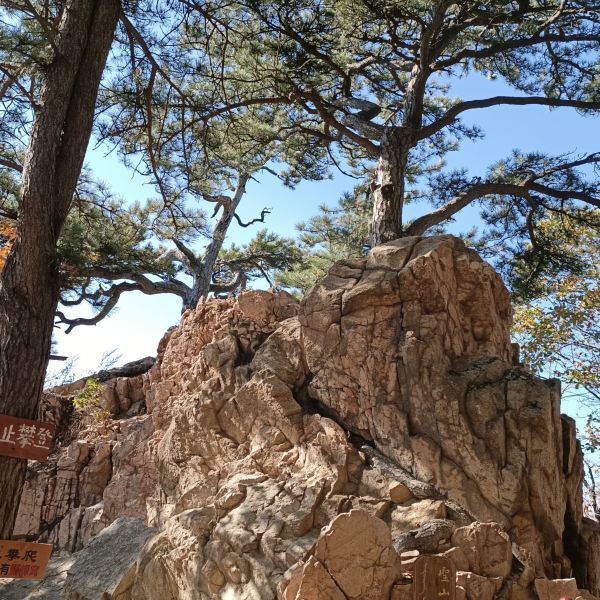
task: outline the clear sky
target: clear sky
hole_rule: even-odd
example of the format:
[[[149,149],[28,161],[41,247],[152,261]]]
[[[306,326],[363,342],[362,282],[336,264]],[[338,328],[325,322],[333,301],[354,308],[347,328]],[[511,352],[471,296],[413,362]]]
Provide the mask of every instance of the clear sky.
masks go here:
[[[512,149],[560,154],[569,151],[586,153],[599,151],[600,122],[597,118],[581,117],[574,109],[564,108],[551,111],[543,107],[498,107],[467,112],[463,120],[467,123],[477,123],[484,131],[487,137],[475,143],[465,142],[460,150],[448,156],[449,167],[466,167],[472,176],[483,175],[490,164],[509,155]],[[167,329],[178,322],[180,314],[180,299],[170,296],[148,296],[135,292],[122,296],[118,310],[94,327],[78,327],[68,335],[60,333],[56,336],[58,353],[77,357],[76,369],[79,376],[95,372],[103,352],[115,349],[121,356],[120,364],[155,353],[158,342]],[[238,212],[246,220],[258,216],[263,206],[273,207],[265,226],[281,235],[294,236],[296,223],[316,213],[319,204],[334,204],[343,191],[351,189],[355,181],[335,172],[331,180],[302,183],[293,191],[287,189],[269,175],[259,182],[251,182]],[[117,194],[132,200],[153,196],[153,190],[140,176],[132,176],[130,171],[121,165],[115,152],[107,156],[103,148],[88,151],[87,163],[98,177],[108,183]],[[452,94],[468,100],[502,94],[520,95],[505,86],[501,81],[490,81],[476,74],[453,85]],[[460,213],[455,224],[450,228],[454,231],[466,230],[478,223],[476,208]],[[241,243],[250,239],[262,224],[243,229],[233,225],[227,241]],[[562,409],[575,416],[576,409],[574,403],[566,403]]]

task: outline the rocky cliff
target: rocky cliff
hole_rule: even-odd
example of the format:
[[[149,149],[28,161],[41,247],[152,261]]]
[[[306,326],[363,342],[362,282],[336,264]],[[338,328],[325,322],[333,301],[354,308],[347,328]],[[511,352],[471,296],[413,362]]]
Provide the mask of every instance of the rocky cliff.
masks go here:
[[[180,325],[166,335],[148,372],[106,380],[103,401],[113,417],[100,424],[72,413],[70,398],[82,382],[47,393],[44,415],[59,423],[59,445],[47,465],[31,465],[14,535],[54,543],[58,554],[42,584],[12,582],[0,587],[1,598],[47,598],[145,600],[183,599],[394,600],[413,598],[411,573],[418,554],[442,554],[457,566],[457,599],[557,600],[563,596],[592,598],[600,593],[600,526],[582,515],[582,457],[573,421],[561,415],[559,382],[537,379],[519,364],[509,338],[511,311],[509,295],[495,271],[455,237],[406,238],[374,248],[366,259],[338,262],[299,304],[285,293],[248,291],[237,298],[209,301],[184,314]]]

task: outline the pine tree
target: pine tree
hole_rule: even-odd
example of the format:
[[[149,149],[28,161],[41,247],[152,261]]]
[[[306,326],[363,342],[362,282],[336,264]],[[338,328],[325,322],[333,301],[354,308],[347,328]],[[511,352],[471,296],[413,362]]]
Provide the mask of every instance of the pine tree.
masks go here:
[[[461,121],[461,117],[495,106],[543,106],[592,114],[599,110],[598,79],[600,28],[597,3],[577,0],[521,3],[500,1],[476,2],[372,0],[308,0],[278,3],[250,0],[237,3],[216,4],[212,12],[215,28],[226,27],[228,46],[219,49],[226,53],[228,70],[214,73],[214,112],[245,106],[278,105],[288,116],[287,130],[311,136],[327,150],[329,160],[375,175],[369,181],[373,195],[370,243],[377,244],[400,236],[419,235],[450,219],[469,204],[497,202],[507,207],[505,218],[523,239],[534,237],[537,224],[551,213],[567,212],[581,216],[578,205],[598,208],[596,172],[589,168],[599,164],[600,154],[551,156],[520,152],[485,173],[471,175],[465,170],[444,169],[445,154],[458,149],[461,140],[480,140],[482,131]],[[514,94],[467,100],[452,97],[450,84],[474,73],[501,79],[514,90]],[[408,201],[420,201],[433,208],[410,222],[405,219],[403,208]]]
[[[305,222],[299,223],[296,227],[299,232],[299,250],[302,254],[301,259],[290,268],[278,271],[276,275],[277,284],[300,295],[304,294],[320,277],[324,276],[331,265],[338,260],[365,256],[369,246],[368,222],[372,209],[372,199],[364,185],[358,185],[352,192],[344,194],[333,209],[325,204],[319,207],[319,213]]]

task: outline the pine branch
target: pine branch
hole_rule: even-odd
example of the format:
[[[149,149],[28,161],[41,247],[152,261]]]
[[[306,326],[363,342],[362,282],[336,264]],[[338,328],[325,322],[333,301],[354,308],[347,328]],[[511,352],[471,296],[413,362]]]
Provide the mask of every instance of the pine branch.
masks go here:
[[[549,208],[540,199],[532,196],[533,192],[561,200],[578,200],[600,209],[600,199],[588,193],[578,190],[559,189],[537,182],[541,178],[563,171],[567,171],[575,167],[600,162],[600,153],[594,153],[580,159],[563,163],[530,175],[518,183],[485,182],[472,185],[460,193],[440,208],[414,220],[405,230],[405,235],[421,235],[427,230],[448,220],[461,210],[477,199],[492,195],[514,196],[524,198],[531,206],[527,219],[527,223],[531,241],[535,245],[535,237],[533,233],[532,212],[539,207]]]
[[[121,13],[120,19],[124,26],[128,34],[142,50],[147,59],[153,67],[173,89],[175,89],[185,103],[187,96],[181,89],[172,79],[156,60],[152,52],[144,38],[127,17],[124,13]]]
[[[51,22],[49,22],[40,15],[33,4],[30,0],[24,0],[24,3],[30,13],[38,23],[45,35],[48,42],[56,54],[58,50],[55,40],[55,37],[58,33]]]
[[[172,278],[167,281],[160,281],[154,282],[144,275],[130,270],[113,270],[102,267],[95,267],[89,271],[89,276],[107,280],[130,280],[140,286],[139,291],[149,295],[164,293],[172,293],[183,298],[188,294],[190,290],[188,286],[181,281]]]
[[[98,323],[109,315],[116,305],[120,297],[123,292],[141,290],[141,286],[138,284],[125,282],[113,286],[104,292],[102,296],[108,297],[107,301],[98,313],[92,317],[88,318],[81,317],[72,319],[68,317],[61,311],[56,311],[56,322],[59,324],[66,324],[67,326],[65,333],[69,334],[75,327],[83,325],[94,325]]]
[[[131,291],[139,291],[148,295],[153,295],[167,293],[175,294],[183,298],[189,289],[180,281],[164,282],[154,282],[142,275],[132,273],[108,274],[104,269],[94,269],[94,276],[102,276],[103,278],[128,279],[134,280],[112,285],[108,290],[102,290],[97,296],[95,300],[106,299],[105,303],[97,314],[92,317],[86,318],[82,317],[72,318],[67,317],[62,311],[56,311],[57,323],[68,325],[64,333],[68,334],[76,327],[84,325],[96,325],[110,314],[117,304],[122,294]],[[77,301],[71,301],[70,305],[77,304]]]
[[[196,267],[200,264],[198,259],[192,250],[188,248],[185,244],[176,238],[171,238],[171,240],[187,261],[192,269]]]
[[[600,42],[600,35],[596,34],[575,34],[571,35],[553,34],[547,34],[541,35],[537,34],[531,37],[495,43],[486,48],[480,49],[466,48],[452,56],[434,63],[433,68],[436,71],[441,71],[459,63],[466,59],[479,59],[490,58],[503,52],[527,48],[533,46],[550,42],[562,43],[595,42]]]
[[[21,165],[14,161],[10,159],[0,157],[0,166],[2,166],[18,172],[22,174],[23,168]]]
[[[238,271],[233,279],[225,283],[211,282],[209,291],[216,294],[221,293],[229,293],[234,291],[240,287],[245,287],[246,281],[246,274],[242,271]]]
[[[404,235],[409,236],[416,236],[423,235],[427,230],[448,220],[455,214],[467,206],[475,200],[490,195],[510,195],[523,197],[527,197],[530,193],[523,186],[516,184],[490,183],[480,183],[472,186],[459,194],[440,208],[416,219],[405,229]]]
[[[552,107],[571,107],[583,110],[600,110],[600,102],[590,102],[578,100],[561,99],[531,96],[521,97],[497,96],[484,99],[461,102],[453,106],[441,117],[432,123],[420,129],[418,133],[418,139],[422,140],[430,137],[443,128],[452,124],[461,113],[469,110],[485,108],[502,105],[524,106],[531,105],[538,105]]]

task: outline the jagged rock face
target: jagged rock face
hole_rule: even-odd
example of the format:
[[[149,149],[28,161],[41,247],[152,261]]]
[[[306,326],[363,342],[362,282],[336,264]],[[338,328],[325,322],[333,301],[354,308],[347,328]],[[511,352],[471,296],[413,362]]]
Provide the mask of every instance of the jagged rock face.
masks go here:
[[[555,382],[542,382],[510,364],[512,350],[509,337],[511,314],[509,295],[496,273],[456,238],[406,238],[375,248],[367,259],[338,263],[302,302],[299,315],[308,367],[312,375],[308,394],[333,412],[338,420],[368,440],[372,440],[380,451],[423,481],[431,482],[480,520],[495,521],[516,532],[518,541],[531,551],[538,570],[548,566],[554,547],[562,538],[567,491],[562,471],[562,437],[559,390]]]
[[[247,292],[237,298],[202,303],[162,340],[157,361],[147,373],[119,382],[109,381],[106,404],[118,416],[107,425],[91,427],[58,453],[47,469],[33,470],[20,510],[19,533],[32,537],[36,533],[70,551],[92,540],[100,553],[108,536],[95,536],[118,517],[140,517],[159,532],[141,550],[123,582],[110,582],[121,600],[206,599],[340,599],[399,600],[413,596],[410,574],[418,553],[444,554],[457,568],[457,597],[465,600],[557,598],[584,585],[600,594],[599,528],[581,516],[581,456],[572,422],[560,418],[560,391],[555,383],[538,380],[513,362],[509,334],[511,311],[508,293],[492,269],[454,237],[406,238],[375,248],[367,259],[338,262],[300,304],[285,293]]]
[[[34,463],[28,470],[14,530],[14,537],[37,537],[38,541],[54,543],[57,547],[71,551],[78,550],[118,516],[134,516],[146,519],[145,497],[155,490],[155,472],[146,442],[153,429],[150,415],[137,415],[101,423],[89,418],[82,418],[71,411],[73,394],[86,385],[84,380],[56,389],[44,397],[44,418],[57,423],[61,443],[52,453],[48,463]],[[139,409],[132,400],[132,396],[144,399],[144,387],[148,389],[149,375],[126,378],[117,378],[106,384],[103,400],[105,410],[124,417],[133,405],[135,414]],[[131,489],[136,489],[136,494],[131,497]]]

